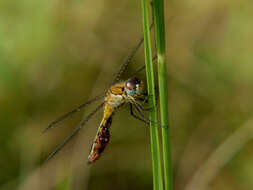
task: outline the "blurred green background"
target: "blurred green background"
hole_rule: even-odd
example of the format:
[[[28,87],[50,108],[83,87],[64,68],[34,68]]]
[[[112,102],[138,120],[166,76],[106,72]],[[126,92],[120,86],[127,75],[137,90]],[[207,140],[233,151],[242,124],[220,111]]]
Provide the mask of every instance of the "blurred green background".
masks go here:
[[[88,113],[93,106],[89,106],[85,111],[76,115],[57,128],[44,135],[41,131],[54,119],[109,87],[121,63],[142,35],[141,1],[93,0],[39,0],[0,0],[0,138],[0,190],[47,190],[52,189],[59,190],[138,189],[152,189],[152,171],[149,141],[149,129],[140,122],[131,117],[127,107],[123,108],[115,115],[111,129],[111,141],[100,160],[93,165],[87,167],[86,162],[90,146],[103,113],[98,113],[72,142],[52,160],[48,164],[39,166],[46,157],[80,121],[84,113]],[[252,99],[253,95],[253,21],[253,5],[251,0],[185,0],[179,1],[171,0],[165,2],[167,50],[167,64],[168,68],[170,113],[172,151],[175,189],[180,190],[189,188],[192,178],[214,151],[246,124],[251,125],[253,109]],[[240,147],[229,146],[228,152],[235,151],[227,160],[215,174],[206,189],[221,190],[253,190],[253,142],[244,142],[245,138],[233,139],[233,143]],[[123,80],[131,76],[144,62],[142,48],[122,78]],[[250,141],[253,135],[249,128],[244,131]],[[144,80],[146,74],[142,72],[138,76]]]

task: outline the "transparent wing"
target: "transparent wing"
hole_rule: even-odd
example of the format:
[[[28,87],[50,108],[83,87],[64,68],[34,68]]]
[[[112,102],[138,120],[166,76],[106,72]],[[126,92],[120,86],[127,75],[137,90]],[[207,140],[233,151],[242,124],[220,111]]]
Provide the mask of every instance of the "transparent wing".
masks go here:
[[[145,64],[137,70],[134,74],[135,75],[145,69]],[[152,60],[153,60],[153,62],[157,60],[157,55],[155,55]],[[150,31],[151,30],[154,24],[154,21],[153,21],[150,27]],[[173,18],[173,15],[169,20],[170,23]],[[151,5],[152,7],[152,4]],[[153,19],[152,18],[152,20],[153,20]]]
[[[138,69],[134,74],[134,76],[140,72],[145,69],[145,64],[143,64],[143,66]],[[155,55],[152,60],[154,63],[156,61],[157,57],[156,55]]]
[[[63,115],[56,120],[51,123],[46,129],[44,129],[43,133],[47,132],[50,129],[54,128],[54,127],[62,122],[74,114],[82,109],[86,106],[104,97],[105,97],[105,93],[104,93],[100,95],[99,95],[92,99],[82,104],[73,110]]]
[[[62,143],[58,145],[55,151],[51,153],[43,163],[43,164],[50,160],[52,158],[67,144],[74,136],[78,134],[78,133],[83,127],[91,118],[101,107],[102,109],[102,107],[104,103],[101,104],[94,109],[89,115],[87,115],[85,119],[81,121],[81,122],[72,132],[68,137],[66,137]]]
[[[112,84],[114,84],[119,81],[121,76],[125,71],[132,60],[132,59],[142,44],[143,44],[144,38],[143,36],[139,41],[135,47],[126,58],[123,62],[117,74],[114,79]],[[152,29],[154,24],[152,23],[150,27],[150,31]]]

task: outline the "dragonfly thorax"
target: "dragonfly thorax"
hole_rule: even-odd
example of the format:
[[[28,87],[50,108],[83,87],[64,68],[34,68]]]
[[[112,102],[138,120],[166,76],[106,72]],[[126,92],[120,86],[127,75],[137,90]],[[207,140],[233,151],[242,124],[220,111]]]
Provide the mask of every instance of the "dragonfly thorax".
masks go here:
[[[125,103],[125,99],[122,94],[117,94],[119,95],[111,93],[110,94],[110,95],[106,97],[106,101],[112,108],[116,108],[120,106]]]
[[[122,83],[118,83],[114,85],[109,89],[105,99],[105,101],[109,106],[113,108],[117,108],[124,104],[126,102],[133,101],[137,96],[141,94],[142,88],[142,81],[137,78],[138,77],[133,77]]]

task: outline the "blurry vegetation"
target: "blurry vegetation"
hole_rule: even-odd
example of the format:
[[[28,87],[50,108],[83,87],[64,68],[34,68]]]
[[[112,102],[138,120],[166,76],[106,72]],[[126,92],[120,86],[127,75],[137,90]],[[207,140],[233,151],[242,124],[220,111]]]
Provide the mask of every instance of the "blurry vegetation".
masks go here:
[[[40,163],[55,147],[79,122],[83,113],[78,114],[57,128],[44,135],[41,132],[49,123],[60,115],[107,88],[118,69],[119,65],[142,34],[141,1],[91,0],[60,1],[8,0],[0,0],[0,7],[0,131],[0,190],[67,189],[152,189],[152,172],[149,142],[149,129],[140,122],[131,117],[127,106],[115,114],[111,131],[111,141],[100,160],[91,166],[85,165],[91,143],[103,112],[98,113],[72,142],[48,164],[40,167]],[[169,96],[173,165],[176,190],[183,190],[193,175],[215,150],[226,139],[252,118],[253,108],[252,100],[253,94],[253,50],[253,10],[252,1],[246,0],[240,1],[236,0],[178,1],[166,1],[166,20],[167,62],[169,82]],[[252,178],[253,174],[253,145],[251,141],[226,163],[211,182],[210,189],[217,190],[253,190]],[[143,50],[140,50],[123,79],[130,77],[144,62]],[[145,73],[141,72],[140,77],[145,79]],[[90,105],[84,113],[89,113]]]

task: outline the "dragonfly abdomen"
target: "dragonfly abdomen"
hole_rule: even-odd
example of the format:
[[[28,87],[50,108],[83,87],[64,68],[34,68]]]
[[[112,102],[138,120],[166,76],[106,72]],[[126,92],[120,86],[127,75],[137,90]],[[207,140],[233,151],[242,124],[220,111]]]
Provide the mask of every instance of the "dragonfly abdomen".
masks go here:
[[[112,121],[112,112],[109,113],[105,111],[108,109],[105,109],[104,117],[98,129],[93,143],[91,149],[88,159],[88,163],[94,163],[100,157],[106,146],[109,142],[110,138],[110,134],[109,129],[111,125]]]

